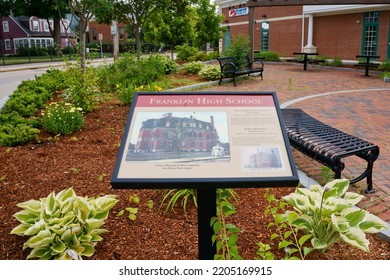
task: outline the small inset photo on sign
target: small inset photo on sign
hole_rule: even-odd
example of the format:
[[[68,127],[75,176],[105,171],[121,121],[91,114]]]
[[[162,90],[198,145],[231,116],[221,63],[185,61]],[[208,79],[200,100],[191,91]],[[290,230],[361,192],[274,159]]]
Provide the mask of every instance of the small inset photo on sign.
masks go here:
[[[132,129],[130,142],[127,148],[126,158],[126,162],[137,161],[166,162],[225,162],[230,160],[230,150],[227,120],[227,116],[226,112],[138,112]]]
[[[244,171],[272,170],[279,170],[283,168],[279,147],[241,147],[240,149],[242,166]]]

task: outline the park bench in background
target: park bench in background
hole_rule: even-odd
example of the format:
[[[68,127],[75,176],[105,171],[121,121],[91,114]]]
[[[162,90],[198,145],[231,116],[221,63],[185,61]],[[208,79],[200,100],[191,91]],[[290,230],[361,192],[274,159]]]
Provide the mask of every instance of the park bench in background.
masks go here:
[[[300,109],[282,109],[283,116],[288,137],[291,145],[301,152],[328,167],[335,173],[335,178],[341,178],[341,173],[345,166],[341,159],[351,156],[357,156],[363,159],[367,162],[367,168],[361,175],[356,178],[350,180],[351,183],[355,183],[365,178],[367,179],[367,187],[364,193],[370,193],[374,192],[372,181],[372,174],[374,161],[379,157],[379,147],[371,143],[357,137],[350,135],[323,123],[312,117]]]
[[[248,55],[239,60],[235,57],[221,57],[217,58],[220,65],[221,75],[220,74],[219,86],[226,78],[229,81],[233,80],[234,86],[236,86],[235,78],[239,76],[248,75],[248,78],[250,75],[259,76],[263,79],[262,74],[264,70],[264,64],[260,59],[256,59],[251,62]]]

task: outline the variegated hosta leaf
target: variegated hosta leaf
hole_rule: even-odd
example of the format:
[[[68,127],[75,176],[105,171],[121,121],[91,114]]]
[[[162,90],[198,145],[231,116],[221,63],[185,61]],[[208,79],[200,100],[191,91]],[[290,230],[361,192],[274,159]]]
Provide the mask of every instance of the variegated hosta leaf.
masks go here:
[[[27,210],[21,210],[13,215],[17,220],[23,223],[28,224],[33,224],[38,220],[40,219],[40,214]]]
[[[328,244],[325,242],[323,242],[317,238],[313,238],[311,239],[311,243],[313,247],[314,248],[320,250],[324,249],[328,247]]]
[[[345,232],[349,230],[350,226],[349,222],[346,218],[342,216],[338,216],[333,214],[332,216],[331,214],[331,218],[333,225],[338,232]]]
[[[114,195],[107,195],[103,197],[99,197],[94,200],[94,204],[95,204],[97,209],[103,211],[107,211],[109,210],[118,202]]]
[[[38,216],[41,211],[42,211],[43,207],[42,203],[40,201],[34,200],[31,200],[27,201],[20,203],[17,204],[18,207],[29,211],[37,214]]]
[[[56,195],[56,199],[60,201],[64,202],[70,198],[75,197],[76,195],[73,189],[74,188],[68,188],[70,189],[66,189],[61,191]]]
[[[307,213],[310,208],[309,209],[310,203],[308,197],[305,196],[300,194],[294,193],[292,193],[282,198],[289,204],[302,213]]]
[[[369,251],[369,242],[364,232],[361,230],[357,228],[350,228],[349,231],[348,231],[344,233],[340,233],[340,236],[343,241],[355,247],[367,252]]]
[[[315,185],[310,188],[310,190],[306,188],[297,188],[297,192],[298,192],[310,198],[314,201],[321,201],[322,197],[322,189],[318,189],[321,187]]]
[[[359,228],[365,232],[366,233],[377,233],[383,230],[388,228],[388,224],[378,217],[372,214],[367,212],[365,216],[365,217],[364,221],[359,224]]]
[[[41,247],[33,248],[33,249],[27,257],[27,259],[33,259],[48,260],[52,258],[51,251],[49,246],[45,247]]]
[[[20,236],[24,236],[25,231],[29,229],[31,225],[29,224],[22,224],[24,223],[20,224],[11,231],[11,234],[15,234]]]
[[[344,199],[351,205],[357,205],[364,197],[365,196],[352,192],[346,192],[344,196]]]
[[[95,219],[87,219],[86,222],[89,229],[96,229],[101,227],[104,223],[104,221],[103,220]]]
[[[340,215],[344,216],[348,221],[351,227],[357,227],[363,220],[364,222],[367,212],[364,210],[362,210],[358,208],[347,208],[340,212]]]
[[[330,182],[327,183],[324,187],[325,192],[324,197],[326,199],[331,196],[337,197],[341,197],[347,190],[349,186],[349,180],[347,179],[335,179]]]
[[[313,232],[313,221],[311,217],[307,215],[301,215],[300,217],[296,219],[293,223],[295,225],[299,228],[305,229],[310,232]]]
[[[44,220],[41,220],[39,221],[27,229],[23,234],[29,236],[38,234],[41,231],[46,229],[46,224]]]
[[[53,234],[48,230],[43,230],[38,233],[38,234],[33,236],[29,238],[27,242],[24,243],[23,249],[28,248],[33,248],[44,247],[48,245],[53,242],[54,238],[55,238],[55,234]]]

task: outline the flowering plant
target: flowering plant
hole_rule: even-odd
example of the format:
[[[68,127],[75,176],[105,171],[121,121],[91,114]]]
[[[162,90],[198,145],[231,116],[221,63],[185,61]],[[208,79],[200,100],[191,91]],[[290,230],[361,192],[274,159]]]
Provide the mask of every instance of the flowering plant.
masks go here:
[[[81,108],[77,107],[70,103],[58,102],[53,102],[41,113],[42,117],[42,122],[44,129],[55,134],[61,134],[68,135],[78,130],[83,127],[84,123],[84,119],[83,114]]]

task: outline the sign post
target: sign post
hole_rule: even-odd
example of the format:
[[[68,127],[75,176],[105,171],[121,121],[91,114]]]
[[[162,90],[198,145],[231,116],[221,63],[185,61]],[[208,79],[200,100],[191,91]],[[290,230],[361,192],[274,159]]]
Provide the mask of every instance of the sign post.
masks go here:
[[[209,220],[216,215],[216,188],[244,188],[289,187],[298,185],[298,176],[290,148],[276,94],[272,92],[251,92],[229,93],[206,92],[190,93],[135,93],[111,182],[112,187],[116,189],[165,188],[169,189],[174,188],[182,189],[187,188],[198,189],[198,221],[199,259],[214,259],[215,247],[211,242],[213,233]]]
[[[102,46],[103,34],[101,33],[99,33],[100,48],[100,55],[101,53],[100,57],[103,58],[103,51]]]

